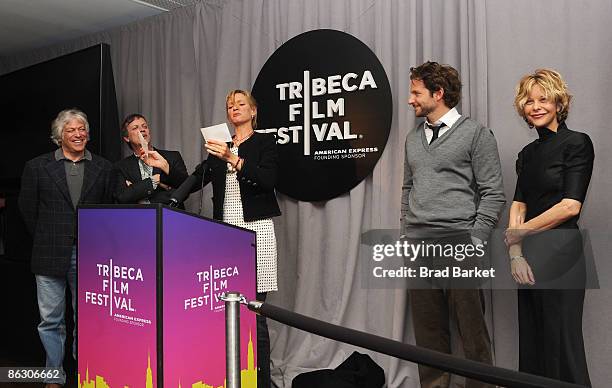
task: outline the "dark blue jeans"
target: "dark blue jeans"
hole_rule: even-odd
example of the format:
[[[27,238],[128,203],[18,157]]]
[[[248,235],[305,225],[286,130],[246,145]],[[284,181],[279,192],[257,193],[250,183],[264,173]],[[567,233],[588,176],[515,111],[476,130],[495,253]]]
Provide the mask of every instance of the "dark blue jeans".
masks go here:
[[[37,294],[38,304],[41,321],[38,327],[39,336],[46,352],[46,367],[62,368],[64,357],[64,346],[66,338],[66,327],[65,318],[66,300],[65,296],[67,283],[70,288],[72,299],[72,303],[73,311],[75,311],[76,291],[75,287],[76,283],[76,248],[73,247],[70,267],[66,275],[62,277],[35,275],[37,287]],[[76,317],[73,317],[75,322],[73,349],[73,356],[76,360]],[[44,382],[53,383],[65,384],[65,374],[58,379],[52,379]]]

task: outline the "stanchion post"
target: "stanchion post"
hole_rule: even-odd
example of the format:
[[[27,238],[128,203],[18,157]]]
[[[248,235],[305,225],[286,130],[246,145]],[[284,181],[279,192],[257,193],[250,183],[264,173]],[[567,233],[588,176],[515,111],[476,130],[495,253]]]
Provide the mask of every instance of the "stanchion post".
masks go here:
[[[240,361],[240,303],[244,298],[239,292],[229,292],[222,295],[221,299],[225,301],[226,349],[226,370],[227,388],[241,388]]]

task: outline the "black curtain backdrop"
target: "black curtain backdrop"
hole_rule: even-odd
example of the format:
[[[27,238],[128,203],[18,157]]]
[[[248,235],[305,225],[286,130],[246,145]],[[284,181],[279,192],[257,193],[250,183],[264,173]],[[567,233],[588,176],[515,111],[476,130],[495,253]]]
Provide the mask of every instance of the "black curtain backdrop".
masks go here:
[[[51,123],[60,110],[77,107],[87,114],[90,127],[89,150],[112,161],[118,160],[121,155],[121,147],[116,96],[110,56],[110,45],[98,44],[88,48],[0,76],[0,113],[3,123],[0,128],[0,198],[4,198],[4,207],[0,207],[0,288],[4,315],[0,323],[0,366],[42,366],[45,361],[44,351],[40,342],[36,328],[39,322],[35,281],[30,269],[31,241],[17,207],[21,175],[25,162],[43,153],[55,150],[57,146],[50,141]],[[69,311],[66,316],[69,348],[73,324],[70,303],[66,303]],[[71,352],[68,348],[67,360],[70,365]]]

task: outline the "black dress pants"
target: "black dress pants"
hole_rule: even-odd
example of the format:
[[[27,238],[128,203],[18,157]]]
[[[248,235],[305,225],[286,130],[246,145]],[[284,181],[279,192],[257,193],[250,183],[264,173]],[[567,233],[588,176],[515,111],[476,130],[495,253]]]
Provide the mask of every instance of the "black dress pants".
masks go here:
[[[271,388],[270,356],[270,341],[267,323],[265,317],[258,315],[256,316],[257,338],[257,384],[258,388]],[[264,302],[267,296],[266,292],[262,293],[257,293],[256,297],[258,301]]]
[[[552,289],[520,289],[518,293],[520,349],[519,356],[519,371],[535,374],[568,382],[591,386],[588,371],[584,347],[582,326],[583,306],[585,293],[585,289],[556,290]]]

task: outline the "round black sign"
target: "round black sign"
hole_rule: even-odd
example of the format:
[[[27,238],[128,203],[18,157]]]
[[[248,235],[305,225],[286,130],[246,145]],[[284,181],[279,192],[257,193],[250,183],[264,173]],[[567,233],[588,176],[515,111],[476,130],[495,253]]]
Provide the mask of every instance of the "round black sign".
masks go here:
[[[388,79],[382,65],[374,53],[358,39],[344,32],[324,29],[306,32],[291,39],[278,48],[264,65],[255,82],[252,92],[258,103],[258,131],[276,133],[280,163],[277,190],[289,196],[304,201],[318,201],[331,199],[349,191],[370,174],[382,154],[389,135],[392,117],[392,98]]]

